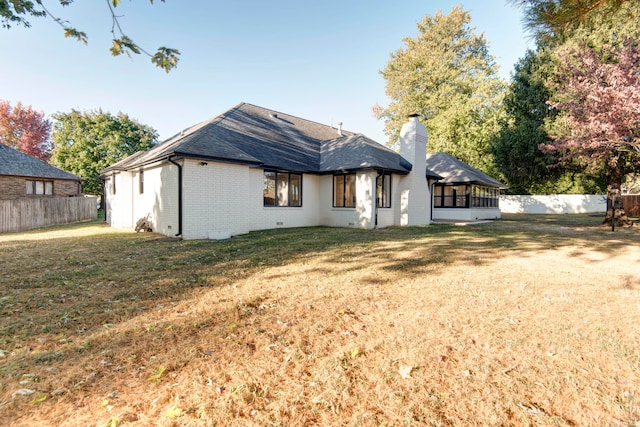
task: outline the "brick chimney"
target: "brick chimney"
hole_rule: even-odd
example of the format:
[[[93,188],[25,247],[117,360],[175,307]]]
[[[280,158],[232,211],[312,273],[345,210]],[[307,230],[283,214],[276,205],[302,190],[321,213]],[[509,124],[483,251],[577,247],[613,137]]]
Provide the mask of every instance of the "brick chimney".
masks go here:
[[[430,221],[430,199],[429,188],[426,176],[426,153],[428,137],[426,128],[418,119],[418,114],[409,115],[409,121],[402,126],[399,139],[401,156],[412,164],[412,171],[400,181],[400,207],[401,211],[400,220],[400,225],[428,225]]]

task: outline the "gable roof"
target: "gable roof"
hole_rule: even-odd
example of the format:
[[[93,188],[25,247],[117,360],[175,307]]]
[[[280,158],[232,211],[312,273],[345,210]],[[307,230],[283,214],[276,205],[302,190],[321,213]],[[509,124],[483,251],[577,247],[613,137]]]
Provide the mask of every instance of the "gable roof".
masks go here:
[[[18,176],[27,177],[56,179],[67,180],[82,181],[82,178],[51,165],[34,157],[0,143],[0,175]]]
[[[324,173],[357,169],[380,169],[401,173],[408,173],[412,166],[397,153],[362,135],[343,130],[339,132],[333,127],[249,104],[241,103],[221,114],[187,129],[146,152],[137,153],[103,170],[102,174],[114,170],[126,170],[174,157],[180,157],[224,161],[299,172]]]
[[[443,152],[427,154],[426,168],[433,170],[444,179],[438,183],[445,184],[463,183],[468,184],[477,184],[504,189],[508,188],[504,184],[448,154]]]

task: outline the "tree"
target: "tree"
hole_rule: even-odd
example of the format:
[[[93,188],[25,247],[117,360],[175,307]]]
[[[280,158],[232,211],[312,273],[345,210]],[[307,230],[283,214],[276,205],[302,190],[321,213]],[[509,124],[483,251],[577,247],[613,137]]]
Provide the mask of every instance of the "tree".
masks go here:
[[[83,191],[92,194],[102,194],[102,184],[98,179],[99,171],[116,162],[136,152],[150,149],[157,141],[158,135],[154,129],[146,125],[141,124],[122,113],[114,116],[101,110],[86,112],[73,110],[69,113],[57,113],[53,115],[54,122],[52,137],[54,147],[51,158],[51,163],[84,178]]]
[[[490,173],[493,164],[487,152],[491,136],[498,130],[499,105],[505,90],[505,83],[497,77],[497,66],[488,51],[487,40],[481,35],[476,35],[470,27],[471,15],[460,7],[453,7],[448,16],[439,11],[433,16],[425,16],[418,25],[419,34],[414,38],[404,38],[405,47],[391,54],[391,58],[381,73],[386,81],[386,94],[391,100],[389,107],[373,106],[374,113],[385,122],[385,131],[392,141],[397,141],[400,129],[409,114],[420,114],[429,132],[430,151],[445,151],[478,168]]]
[[[600,191],[604,189],[604,185],[600,183],[599,177],[594,177],[568,165],[560,166],[553,154],[540,151],[540,145],[550,141],[546,124],[555,118],[558,112],[547,103],[552,94],[546,84],[545,67],[546,55],[530,49],[516,65],[503,104],[505,115],[500,123],[500,130],[493,140],[489,150],[493,156],[496,167],[502,174],[503,179],[507,184],[511,194],[578,193]]]
[[[615,195],[619,195],[623,179],[627,174],[640,172],[640,87],[640,48],[636,42],[625,46],[611,49],[611,55],[617,62],[604,62],[593,49],[584,46],[580,49],[568,48],[564,54],[565,61],[559,65],[555,91],[555,100],[550,104],[562,112],[561,119],[553,125],[553,141],[540,146],[546,152],[560,154],[559,162],[563,164],[576,164],[588,171],[600,172],[606,175],[609,204],[605,222],[615,224],[618,219],[614,208],[621,204]]]
[[[587,23],[596,17],[615,13],[625,6],[633,3],[637,0],[507,0],[511,3],[523,9],[525,14],[525,22],[528,27],[536,36],[539,40],[547,36],[554,37],[568,29],[574,29],[582,24]]]
[[[511,81],[503,105],[506,114],[501,123],[501,129],[490,149],[497,167],[501,171],[507,182],[510,191],[515,194],[527,194],[534,192],[546,182],[554,178],[558,170],[549,169],[555,162],[551,155],[546,154],[539,150],[539,145],[546,142],[549,138],[544,128],[545,120],[555,112],[547,104],[549,93],[539,73],[539,64],[540,58],[536,52],[528,51],[515,66]]]
[[[46,119],[43,112],[34,111],[31,106],[24,106],[19,102],[13,107],[6,101],[0,100],[0,143],[15,148],[20,151],[45,161],[49,159],[52,147],[50,139],[51,126],[51,122]]]
[[[63,28],[65,37],[73,38],[87,45],[88,38],[87,34],[71,26],[67,21],[55,16],[46,8],[41,0],[0,0],[0,22],[3,28],[9,28],[13,25],[20,25],[26,27],[30,27],[29,17],[50,17]],[[137,54],[144,54],[150,58],[152,63],[167,72],[177,67],[180,51],[162,46],[158,48],[155,54],[147,52],[124,33],[120,25],[119,17],[115,13],[114,9],[122,0],[106,0],[112,21],[111,32],[113,36],[112,44],[110,51],[113,56]],[[70,6],[75,0],[58,0],[61,6]],[[152,5],[154,0],[149,0]]]

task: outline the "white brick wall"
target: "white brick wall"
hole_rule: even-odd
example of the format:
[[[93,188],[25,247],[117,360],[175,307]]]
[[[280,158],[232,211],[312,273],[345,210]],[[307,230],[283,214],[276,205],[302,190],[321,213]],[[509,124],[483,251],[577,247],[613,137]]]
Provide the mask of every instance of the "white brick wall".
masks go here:
[[[212,162],[202,165],[200,161],[185,160],[183,168],[183,239],[206,239],[212,236],[240,234],[250,231],[250,215],[252,191],[251,187],[250,170],[247,166]]]
[[[321,200],[320,215],[320,225],[340,227],[374,228],[375,198],[375,182],[376,172],[372,171],[361,172],[356,174],[356,208],[340,208],[333,207],[333,175],[325,175],[321,177],[321,189],[320,196]]]
[[[434,221],[441,220],[448,220],[471,221],[479,220],[498,219],[502,216],[499,208],[483,208],[479,209],[469,208],[433,208],[433,217]]]
[[[107,219],[111,226],[115,228],[130,228],[134,226],[132,220],[132,178],[131,174],[127,172],[113,174],[108,181],[106,190],[108,215]],[[117,192],[113,195],[113,188],[114,184]]]
[[[375,224],[375,171],[367,171],[356,174],[357,208],[333,208],[333,175],[303,175],[302,186],[302,207],[263,207],[264,171],[260,168],[210,161],[205,165],[200,161],[186,159],[177,161],[183,165],[183,219],[182,238],[187,239],[221,238],[246,233],[253,230],[324,225],[342,227],[373,228]],[[144,170],[144,193],[139,193],[139,171],[116,173],[117,192],[114,198],[107,190],[111,226],[118,228],[134,227],[138,219],[149,215],[155,231],[170,236],[178,234],[178,166],[165,162]],[[378,227],[400,225],[400,204],[402,184],[406,177],[394,175],[392,179],[392,208],[378,208]],[[428,201],[428,194],[424,194],[423,198]]]
[[[252,198],[253,203],[249,211],[252,213],[250,220],[252,225],[252,230],[265,229],[316,226],[320,224],[320,188],[321,176],[304,174],[302,180],[302,207],[264,207],[263,202],[264,171],[261,169],[251,169],[252,185],[255,192]]]

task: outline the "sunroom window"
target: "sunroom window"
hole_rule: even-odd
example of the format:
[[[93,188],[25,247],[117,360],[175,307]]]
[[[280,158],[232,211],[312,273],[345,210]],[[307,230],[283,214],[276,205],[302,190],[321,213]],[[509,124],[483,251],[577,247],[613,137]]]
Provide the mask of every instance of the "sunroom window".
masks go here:
[[[434,207],[439,208],[469,208],[469,200],[468,185],[434,185]]]
[[[448,185],[436,184],[434,187],[434,207],[439,208],[497,208],[499,199],[499,188],[476,185]]]

